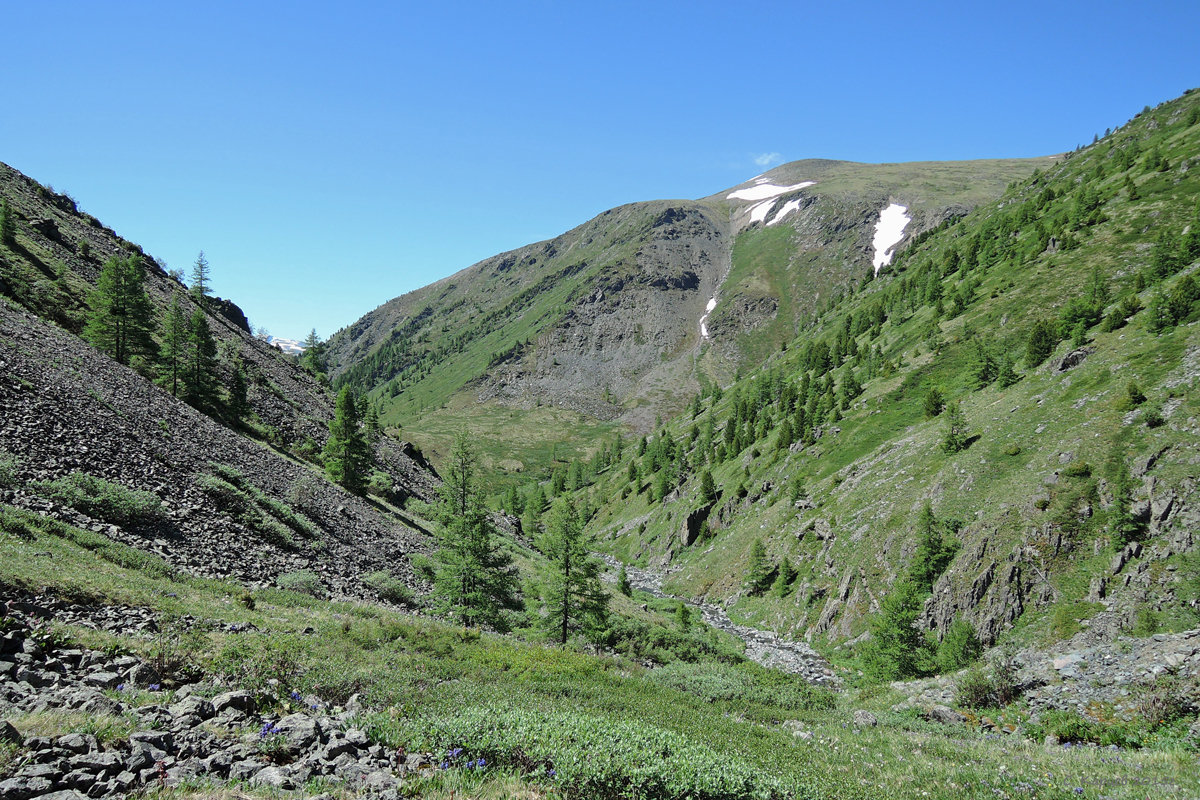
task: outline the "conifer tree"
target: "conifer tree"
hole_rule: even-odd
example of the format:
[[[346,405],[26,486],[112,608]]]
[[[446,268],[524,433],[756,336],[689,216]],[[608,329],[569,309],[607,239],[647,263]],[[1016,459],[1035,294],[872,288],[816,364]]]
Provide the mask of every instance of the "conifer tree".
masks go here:
[[[188,356],[188,321],[183,311],[181,293],[177,290],[173,295],[171,305],[163,319],[160,331],[162,346],[159,365],[160,369],[159,377],[164,386],[168,387],[173,396],[178,396],[182,374],[186,367]]]
[[[195,301],[200,304],[205,303],[211,291],[211,276],[210,265],[201,249],[192,269],[190,291]]]
[[[1052,324],[1045,320],[1037,320],[1031,328],[1027,341],[1025,362],[1027,369],[1034,369],[1045,361],[1053,351],[1057,343],[1057,338]]]
[[[916,625],[921,613],[926,593],[909,580],[899,580],[883,600],[880,611],[871,620],[871,638],[864,651],[864,660],[868,673],[881,680],[894,680],[921,675],[929,670],[931,656],[925,639]]]
[[[239,421],[243,420],[250,414],[250,407],[248,397],[248,385],[245,364],[240,356],[235,356],[230,363],[229,410],[233,417]]]
[[[982,338],[976,338],[973,365],[973,372],[976,388],[982,389],[989,385],[997,378],[999,369],[995,358],[988,346]]]
[[[946,433],[942,446],[945,452],[951,454],[956,453],[966,448],[968,439],[965,417],[958,401],[953,401],[947,406],[946,421]]]
[[[772,587],[772,591],[777,597],[782,598],[786,597],[791,590],[791,586],[796,576],[796,572],[789,558],[785,556],[780,565],[776,579]]]
[[[570,498],[564,497],[555,501],[549,513],[545,533],[540,544],[541,549],[553,568],[546,597],[548,614],[547,624],[561,644],[565,644],[573,630],[595,631],[603,627],[609,598],[602,588],[600,578],[602,570],[600,561],[591,554],[593,538],[585,533],[583,521]]]
[[[485,624],[502,631],[505,627],[503,611],[521,607],[517,592],[517,577],[509,556],[501,547],[482,494],[477,485],[478,458],[466,434],[460,434],[456,439],[448,463],[435,514],[440,526],[440,546],[435,556],[437,564],[434,585],[435,607],[442,613],[453,615],[466,626]]]
[[[197,308],[188,320],[187,331],[187,359],[183,379],[186,399],[195,406],[211,402],[216,371],[216,355],[217,349],[207,321],[207,316],[203,309]]]
[[[1008,388],[1018,382],[1020,378],[1015,371],[1011,357],[1006,351],[1002,358],[997,376],[997,380],[1001,388]]]
[[[10,247],[15,246],[15,220],[14,213],[7,199],[0,202],[0,244]]]
[[[339,484],[350,492],[361,493],[365,486],[372,460],[371,452],[362,423],[361,406],[350,387],[344,386],[337,397],[334,419],[329,422],[330,435],[324,449],[324,457],[326,473],[330,480]]]
[[[772,566],[767,559],[766,551],[761,539],[755,539],[753,544],[747,569],[747,576],[744,587],[754,594],[760,594],[768,588],[771,574],[773,570]]]
[[[617,584],[618,591],[623,595],[627,597],[632,597],[632,586],[628,575],[626,566],[622,565],[618,575]]]
[[[103,266],[95,288],[89,298],[91,309],[83,333],[85,339],[114,358],[119,364],[128,364],[134,355],[151,356],[155,348],[151,333],[153,322],[153,307],[145,288],[145,272],[140,258],[134,254],[124,258],[114,257],[107,260]]]
[[[701,471],[700,481],[699,500],[702,506],[712,505],[716,500],[716,489],[714,480],[711,472],[708,468]]]
[[[941,525],[934,514],[930,502],[926,501],[923,505],[916,522],[917,545],[909,571],[910,580],[917,586],[927,592],[932,590],[933,585],[948,565],[954,554],[954,549],[944,538]]]

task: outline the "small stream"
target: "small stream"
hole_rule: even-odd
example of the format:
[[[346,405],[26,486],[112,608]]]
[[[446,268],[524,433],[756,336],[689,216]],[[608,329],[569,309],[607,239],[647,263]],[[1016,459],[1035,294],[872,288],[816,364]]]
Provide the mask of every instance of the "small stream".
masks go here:
[[[733,623],[722,607],[708,603],[700,603],[663,592],[662,585],[665,576],[661,573],[625,565],[626,573],[632,587],[656,597],[680,601],[699,613],[705,623],[741,639],[746,645],[746,657],[762,665],[801,676],[813,684],[836,687],[840,684],[826,660],[806,643],[785,639],[772,632]],[[609,582],[616,583],[622,563],[614,557],[601,554],[601,558],[611,569],[604,577]]]

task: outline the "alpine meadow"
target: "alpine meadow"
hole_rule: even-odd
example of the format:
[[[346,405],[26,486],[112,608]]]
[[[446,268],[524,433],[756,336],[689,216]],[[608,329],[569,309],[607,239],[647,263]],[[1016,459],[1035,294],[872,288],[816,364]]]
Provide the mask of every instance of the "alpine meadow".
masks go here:
[[[506,251],[390,300],[330,335],[284,344],[253,328],[237,301],[216,296],[225,264],[200,249],[186,277],[48,185],[0,163],[0,799],[555,798],[641,800],[1200,797],[1200,90],[1145,109],[1080,147],[1041,157],[869,164],[822,158],[787,162],[700,199],[628,202],[549,239]]]

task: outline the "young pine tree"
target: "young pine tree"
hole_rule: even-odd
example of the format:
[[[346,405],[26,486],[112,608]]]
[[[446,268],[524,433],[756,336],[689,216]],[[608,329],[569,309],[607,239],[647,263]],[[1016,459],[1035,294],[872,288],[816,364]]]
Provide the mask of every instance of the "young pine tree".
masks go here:
[[[1032,326],[1027,341],[1025,362],[1027,369],[1033,369],[1040,365],[1051,355],[1057,344],[1057,338],[1054,325],[1045,320],[1038,320]]]
[[[947,406],[946,419],[946,433],[941,448],[947,453],[951,454],[959,452],[967,447],[969,437],[967,431],[966,420],[958,401],[953,401]]]
[[[482,494],[477,485],[477,455],[465,434],[459,434],[452,450],[434,516],[440,524],[440,546],[435,556],[436,566],[433,597],[437,611],[456,617],[465,626],[486,625],[502,631],[506,626],[502,611],[520,608],[517,576],[510,557],[501,547]]]
[[[560,644],[565,644],[573,630],[594,631],[603,627],[607,612],[608,596],[602,589],[600,575],[602,571],[601,562],[591,554],[594,537],[585,534],[583,521],[570,498],[564,497],[555,501],[548,515],[545,533],[540,544],[541,550],[551,564],[552,570],[545,596],[548,614],[546,624]]]
[[[240,356],[234,356],[230,364],[229,405],[229,413],[238,421],[244,420],[251,412],[248,396],[248,386],[245,363]]]
[[[872,636],[863,653],[865,670],[877,679],[888,681],[917,676],[929,671],[932,656],[925,638],[916,626],[922,610],[926,593],[910,581],[900,579],[884,599],[879,613],[872,618],[871,629]]]
[[[361,406],[350,387],[342,387],[337,399],[334,419],[329,422],[329,436],[324,451],[326,473],[330,480],[357,494],[363,492],[372,464],[372,455],[362,423]]]
[[[617,581],[617,587],[619,592],[626,597],[631,597],[633,589],[629,578],[626,566],[622,564]]]
[[[753,594],[760,594],[768,588],[773,568],[767,558],[766,550],[760,538],[755,540],[752,546],[745,584],[745,588]]]
[[[90,311],[83,333],[84,339],[114,358],[118,363],[128,365],[134,356],[152,356],[155,347],[151,334],[153,323],[153,307],[145,288],[145,272],[140,258],[136,255],[109,258],[103,266],[95,288],[89,297]]]

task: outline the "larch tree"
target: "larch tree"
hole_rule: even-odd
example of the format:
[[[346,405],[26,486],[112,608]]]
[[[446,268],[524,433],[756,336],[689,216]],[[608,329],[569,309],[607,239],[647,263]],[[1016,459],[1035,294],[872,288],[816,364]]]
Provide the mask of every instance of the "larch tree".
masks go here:
[[[520,609],[516,569],[512,565],[510,555],[502,549],[481,490],[477,487],[478,457],[466,434],[457,437],[445,470],[445,476],[434,515],[440,524],[440,547],[435,555],[436,567],[433,595],[437,611],[452,616],[466,626],[487,625],[502,631],[506,626],[504,611]]]
[[[187,329],[187,351],[186,368],[182,374],[186,400],[193,405],[202,405],[212,401],[216,374],[216,359],[217,349],[207,320],[207,316],[202,308],[196,308],[188,320]]]
[[[88,299],[91,308],[83,333],[85,339],[114,358],[119,363],[128,365],[133,356],[151,356],[156,348],[151,333],[153,325],[153,306],[145,289],[145,271],[140,258],[136,255],[109,258],[103,266],[95,288]]]
[[[555,501],[548,515],[545,534],[539,545],[553,568],[546,594],[547,615],[546,624],[561,644],[565,644],[574,630],[593,631],[602,628],[607,614],[608,595],[603,590],[600,579],[602,569],[601,562],[591,554],[593,538],[585,533],[581,515],[568,497],[562,497]]]
[[[204,304],[211,291],[211,272],[209,263],[201,249],[192,268],[190,290],[197,303]]]
[[[324,456],[326,473],[328,478],[354,493],[361,493],[365,487],[372,461],[371,449],[363,426],[362,406],[348,385],[341,389],[336,402],[335,415],[328,425],[330,434],[324,449]]]
[[[159,380],[174,396],[178,396],[181,379],[188,357],[188,320],[183,311],[181,293],[176,291],[172,299],[171,305],[163,319],[160,331],[162,345],[159,366]]]

